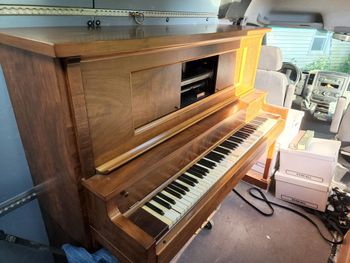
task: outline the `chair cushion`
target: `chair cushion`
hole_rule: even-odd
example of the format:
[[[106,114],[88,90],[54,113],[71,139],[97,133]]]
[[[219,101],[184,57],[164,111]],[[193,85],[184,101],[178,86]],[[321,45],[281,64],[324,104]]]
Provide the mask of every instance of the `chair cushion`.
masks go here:
[[[255,87],[257,89],[263,90],[268,92],[267,99],[267,103],[279,106],[284,106],[284,102],[285,98],[286,90],[288,84],[288,80],[286,76],[282,73],[273,71],[260,70],[258,69],[256,74]]]
[[[348,106],[346,111],[341,121],[337,137],[343,142],[350,142],[350,134],[349,130],[350,126],[350,106]]]
[[[259,58],[258,69],[270,71],[277,71],[281,69],[282,67],[283,61],[281,49],[277,47],[271,46],[262,46],[261,49],[260,57]]]

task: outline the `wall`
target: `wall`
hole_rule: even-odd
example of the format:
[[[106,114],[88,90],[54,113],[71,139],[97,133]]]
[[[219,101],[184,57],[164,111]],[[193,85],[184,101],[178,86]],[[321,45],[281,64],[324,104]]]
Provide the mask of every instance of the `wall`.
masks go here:
[[[33,185],[18,131],[14,115],[8,95],[5,81],[1,70],[0,73],[0,184],[0,202],[5,200],[32,187]],[[218,12],[219,5],[220,1],[214,0],[181,0],[177,1],[165,0],[149,0],[145,1],[131,0],[112,1],[102,0],[95,0],[95,6],[99,8],[129,9],[140,10],[177,11],[208,12]],[[37,202],[34,201],[5,216],[0,218],[0,229],[4,229],[7,232],[44,243],[48,243],[45,229]],[[43,26],[85,26],[90,17],[66,17],[58,16],[50,17],[0,16],[0,27],[20,27]],[[67,6],[92,8],[93,4],[92,0],[20,0],[15,1],[11,0],[0,0],[0,4],[48,5],[57,6]],[[210,19],[207,21],[203,18],[174,18],[169,21],[170,24],[187,23],[185,24],[206,23],[216,23],[217,19]],[[135,24],[131,18],[127,17],[125,18],[102,18],[102,25],[113,24]],[[11,259],[8,250],[0,249],[0,263],[5,252],[7,262],[13,262],[15,257]],[[145,24],[160,24],[165,23],[165,19],[146,19]],[[36,262],[50,262],[50,257],[45,256]]]
[[[344,63],[350,54],[350,43],[332,39],[332,33],[330,32],[325,34],[327,37],[326,47],[324,52],[315,52],[309,51],[315,35],[317,34],[317,30],[313,29],[292,28],[274,27],[273,28],[272,32],[268,33],[266,37],[267,45],[277,46],[281,48],[284,60],[285,61],[295,63],[298,67],[302,68],[315,61],[322,58],[328,60],[331,70],[335,70]]]

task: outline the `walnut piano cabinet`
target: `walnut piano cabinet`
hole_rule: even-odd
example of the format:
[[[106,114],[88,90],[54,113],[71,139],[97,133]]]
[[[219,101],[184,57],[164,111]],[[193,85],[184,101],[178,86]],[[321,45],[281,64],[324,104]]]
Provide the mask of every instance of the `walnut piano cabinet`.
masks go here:
[[[35,184],[45,183],[48,189],[38,197],[51,244],[56,245],[68,242],[94,249],[101,245],[109,249],[123,262],[168,262],[191,237],[260,156],[270,149],[284,126],[287,110],[267,105],[265,101],[266,94],[253,89],[262,38],[269,29],[215,25],[190,26],[135,26],[103,27],[95,30],[79,27],[59,28],[17,28],[0,30],[0,60],[33,180]],[[273,120],[275,125],[248,150],[193,206],[180,221],[171,227],[139,208],[148,200],[209,152],[257,116]]]

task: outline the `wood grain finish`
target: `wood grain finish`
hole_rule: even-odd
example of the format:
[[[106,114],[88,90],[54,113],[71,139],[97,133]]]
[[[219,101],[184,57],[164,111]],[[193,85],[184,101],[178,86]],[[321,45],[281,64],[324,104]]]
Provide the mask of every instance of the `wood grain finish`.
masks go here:
[[[71,104],[72,114],[74,119],[76,139],[78,146],[79,156],[82,169],[83,177],[87,177],[91,176],[95,174],[94,160],[91,143],[89,125],[87,117],[87,113],[85,105],[85,97],[82,82],[82,78],[79,65],[76,63],[71,63],[67,59],[65,67],[66,72],[68,81],[68,88],[69,96],[68,98]]]
[[[59,245],[66,241],[91,248],[98,243],[106,247],[123,262],[168,262],[202,224],[254,162],[274,141],[284,125],[286,111],[265,104],[265,93],[252,92],[261,40],[267,29],[238,28],[233,26],[202,25],[198,26],[166,26],[104,27],[98,30],[88,30],[84,28],[56,28],[0,29],[0,58],[32,176],[35,184],[46,183],[49,189],[39,199],[52,244]],[[175,227],[169,230],[151,217],[133,213],[152,195],[193,163],[226,136],[263,111],[282,115],[275,128],[252,148],[191,210]],[[179,103],[181,63],[212,56],[219,56],[216,84],[216,93],[186,107],[173,110]],[[109,175],[94,174],[95,169],[101,172]]]
[[[261,35],[271,30],[265,28],[241,27],[226,25],[181,25],[173,26],[115,26],[105,27],[95,30],[90,30],[85,27],[62,27],[20,28],[0,29],[0,42],[4,44],[13,46],[22,49],[52,57],[89,57],[102,56],[126,52],[137,52],[141,50],[150,50],[159,49],[170,46],[175,47],[187,45],[192,45],[218,43],[224,39],[227,40],[246,36]]]
[[[134,124],[134,128],[139,128],[139,127],[175,111],[180,108],[180,95],[181,75],[181,64],[177,62],[177,64],[144,70],[131,73],[132,106],[132,113]]]
[[[103,200],[107,205],[113,202],[113,218],[125,217],[140,207],[142,203],[146,200],[189,166],[209,149],[217,144],[218,140],[237,129],[243,124],[247,113],[242,103],[236,102],[194,125],[143,155],[133,160],[133,162],[119,168],[108,176],[94,176],[84,181],[84,185],[94,194],[90,195],[91,200]],[[158,241],[154,240],[156,246],[154,247],[158,262],[168,262],[181,248],[231,190],[246,173],[258,158],[272,145],[284,126],[284,122],[282,118],[275,127],[246,154],[206,195],[184,218]],[[118,246],[118,237],[108,234],[117,231],[113,228],[107,229],[100,229],[93,224],[95,234],[104,245],[107,240],[112,241],[109,245],[114,244],[109,248],[119,256],[121,250]],[[93,222],[101,220],[96,215],[102,216],[93,207],[91,214]],[[142,257],[137,262],[148,262],[150,258]],[[125,261],[136,256],[133,252]],[[264,93],[258,93],[260,97],[264,97]],[[136,207],[129,207],[133,204],[137,204]],[[109,238],[102,238],[107,234]],[[256,97],[250,94],[251,99]],[[128,192],[127,197],[124,193]],[[158,160],[161,155],[162,159]]]
[[[236,67],[238,72],[235,74],[238,79],[238,83],[236,89],[236,96],[240,96],[254,89],[255,78],[261,46],[262,39],[263,35],[258,35],[256,36],[247,38],[243,38],[241,42],[241,47],[239,51],[239,56],[238,54],[239,59],[236,60],[240,65]]]
[[[0,44],[0,59],[13,108],[33,181],[37,185],[45,183],[47,187],[46,191],[39,198],[41,208],[47,216],[48,220],[47,224],[62,231],[62,240],[49,235],[52,244],[58,244],[69,241],[73,243],[89,246],[90,240],[82,204],[83,200],[80,195],[81,186],[77,184],[82,178],[81,169],[76,144],[74,125],[70,114],[64,77],[63,72],[58,61],[51,58],[30,53]]]
[[[154,51],[104,58],[82,60],[81,67],[88,119],[90,127],[94,161],[98,171],[102,173],[107,173],[138,155],[172,136],[185,128],[184,123],[204,110],[215,107],[215,109],[221,100],[234,100],[234,93],[222,93],[222,98],[211,96],[199,103],[186,107],[166,116],[158,121],[155,120],[160,117],[153,113],[155,119],[150,119],[150,113],[156,109],[150,104],[144,103],[139,110],[133,102],[133,87],[139,91],[140,87],[138,79],[144,78],[147,73],[151,76],[152,72],[161,71],[167,69],[173,71],[166,74],[173,73],[173,77],[169,79],[167,86],[173,88],[173,94],[180,91],[179,81],[178,77],[181,72],[180,64],[185,61],[193,60],[232,51],[239,47],[241,43],[237,40],[210,45],[194,47],[169,48],[159,51]],[[145,120],[154,122],[146,127],[137,127]],[[130,116],[136,117],[136,123]],[[190,123],[194,123],[197,119],[192,119]],[[152,85],[151,80],[145,85]],[[160,100],[159,96],[153,100]],[[174,76],[175,70],[179,70]],[[147,97],[142,98],[147,101]],[[142,88],[147,91],[146,87]]]
[[[216,83],[216,90],[221,90],[227,87],[236,85],[234,78],[236,59],[236,51],[233,52],[230,52],[219,55]]]

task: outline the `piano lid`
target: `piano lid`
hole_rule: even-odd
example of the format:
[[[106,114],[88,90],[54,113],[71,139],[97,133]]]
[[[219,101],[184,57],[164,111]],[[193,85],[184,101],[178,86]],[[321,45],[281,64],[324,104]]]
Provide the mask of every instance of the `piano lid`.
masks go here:
[[[229,38],[247,35],[261,34],[270,30],[265,28],[243,27],[228,25],[220,25],[213,24],[209,25],[176,25],[166,26],[162,25],[154,26],[108,26],[95,29],[89,29],[86,27],[53,27],[31,28],[16,28],[0,29],[0,43],[15,46],[19,48],[52,57],[98,56],[115,53],[128,52],[168,47],[180,46],[203,41],[215,43],[224,38]]]

